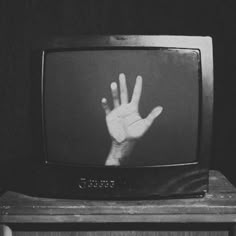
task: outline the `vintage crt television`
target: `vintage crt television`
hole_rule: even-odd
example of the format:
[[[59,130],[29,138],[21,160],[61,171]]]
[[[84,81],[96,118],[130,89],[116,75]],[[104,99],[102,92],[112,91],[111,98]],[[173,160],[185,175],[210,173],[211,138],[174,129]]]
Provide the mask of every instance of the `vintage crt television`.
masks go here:
[[[32,59],[32,130],[34,145],[32,158],[28,163],[29,168],[15,186],[16,190],[35,196],[62,198],[89,199],[146,199],[180,197],[197,197],[204,196],[208,189],[208,174],[210,153],[213,97],[213,66],[212,41],[210,37],[188,36],[85,36],[69,38],[58,38],[42,41],[34,47]],[[163,109],[160,115],[154,119],[155,113],[151,113],[152,122],[141,135],[135,136],[124,121],[121,113],[110,119],[108,117],[114,110],[125,106],[126,112],[125,117],[133,112],[129,110],[135,93],[139,93],[134,116],[138,116],[138,122],[132,120],[129,124],[134,125],[133,132],[139,132],[153,108],[161,105]],[[118,155],[122,156],[118,164],[107,161],[110,155],[115,159]],[[132,147],[121,149],[128,141]],[[115,133],[121,138],[120,142],[116,140]],[[126,88],[128,93],[123,93]]]

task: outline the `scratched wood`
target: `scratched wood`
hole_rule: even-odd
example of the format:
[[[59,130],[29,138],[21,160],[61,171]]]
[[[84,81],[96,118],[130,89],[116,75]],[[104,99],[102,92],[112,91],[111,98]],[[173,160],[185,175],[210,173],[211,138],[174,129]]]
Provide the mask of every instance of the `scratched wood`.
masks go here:
[[[229,235],[229,227],[221,224],[214,225],[204,224],[149,224],[151,223],[145,224],[146,223],[140,224],[116,224],[85,224],[32,224],[22,225],[22,228],[18,225],[12,225],[14,235],[21,236],[30,236],[28,235],[37,236],[67,236],[72,235],[76,236],[80,235],[87,236],[124,236],[128,235],[135,236],[200,236],[224,236]]]
[[[204,198],[158,200],[132,201],[117,201],[71,200],[59,199],[37,198],[24,195],[12,192],[8,192],[3,195],[0,200],[0,222],[7,223],[28,223],[37,222],[46,223],[65,222],[69,223],[82,222],[96,222],[100,223],[107,222],[170,222],[174,223],[185,222],[236,222],[236,190],[227,180],[223,175],[216,171],[210,171],[210,182],[209,191]]]
[[[112,236],[162,236],[225,236],[229,234],[225,231],[218,232],[214,231],[210,232],[194,232],[192,231],[188,232],[182,231],[184,232],[169,231],[171,232],[157,232],[147,231],[143,232],[133,231],[116,231],[111,233],[111,232],[102,231],[100,232],[49,232],[35,232],[37,233],[30,232],[17,232],[13,234],[16,236]]]

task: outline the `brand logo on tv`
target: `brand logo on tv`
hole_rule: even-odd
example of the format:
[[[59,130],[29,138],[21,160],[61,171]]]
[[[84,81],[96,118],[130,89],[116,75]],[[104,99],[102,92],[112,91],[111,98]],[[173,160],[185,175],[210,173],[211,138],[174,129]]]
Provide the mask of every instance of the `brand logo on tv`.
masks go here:
[[[78,185],[79,188],[82,189],[111,189],[115,188],[115,180],[111,180],[101,179],[80,178]]]

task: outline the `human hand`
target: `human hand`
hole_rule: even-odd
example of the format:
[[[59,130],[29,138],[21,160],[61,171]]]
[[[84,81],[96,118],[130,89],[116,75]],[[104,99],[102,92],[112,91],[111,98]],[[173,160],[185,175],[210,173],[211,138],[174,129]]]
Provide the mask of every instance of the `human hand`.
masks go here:
[[[127,156],[130,151],[131,147],[137,139],[141,138],[151,126],[156,117],[158,117],[162,111],[162,107],[158,106],[153,109],[146,118],[142,118],[139,113],[138,108],[141,95],[142,91],[142,76],[137,76],[131,100],[129,103],[127,84],[126,83],[126,79],[124,74],[120,74],[119,76],[120,96],[120,100],[118,93],[118,87],[116,82],[111,83],[111,93],[112,93],[114,109],[112,110],[109,108],[106,97],[102,99],[102,105],[104,109],[106,116],[106,122],[108,130],[113,142],[112,147],[110,154],[113,153],[112,155],[119,156],[119,159],[125,155]],[[114,148],[117,150],[114,152]]]
[[[106,121],[109,132],[112,139],[118,143],[121,143],[128,140],[132,140],[141,138],[144,134],[151,126],[156,117],[159,116],[162,111],[162,107],[158,106],[153,109],[147,117],[143,119],[140,115],[138,109],[140,99],[142,90],[142,77],[140,76],[137,77],[131,101],[128,103],[128,92],[126,83],[126,79],[124,74],[120,74],[119,78],[120,92],[120,102],[119,100],[117,83],[115,82],[111,83],[111,90],[113,99],[114,109],[111,111],[107,103],[106,97],[102,99],[102,105],[106,114]]]

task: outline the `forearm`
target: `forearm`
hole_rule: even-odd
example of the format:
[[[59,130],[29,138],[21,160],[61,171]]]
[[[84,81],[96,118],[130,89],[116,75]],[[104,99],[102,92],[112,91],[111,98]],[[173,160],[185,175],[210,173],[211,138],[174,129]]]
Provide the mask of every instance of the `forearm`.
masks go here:
[[[112,141],[112,143],[111,148],[106,161],[105,165],[110,165],[119,166],[124,159],[128,157],[132,151],[136,141],[132,141],[134,140],[130,141],[126,141],[121,143],[116,143],[118,142]]]

